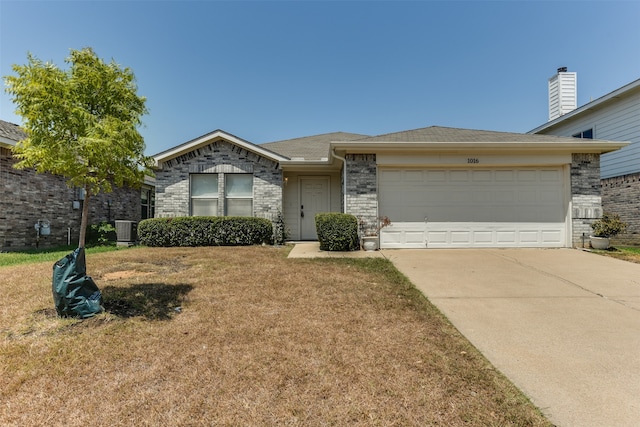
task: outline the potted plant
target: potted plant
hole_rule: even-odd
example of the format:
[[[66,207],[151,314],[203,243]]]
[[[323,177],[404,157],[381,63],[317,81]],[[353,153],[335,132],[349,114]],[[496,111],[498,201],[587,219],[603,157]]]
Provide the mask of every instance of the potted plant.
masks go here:
[[[364,222],[361,217],[360,220],[361,228],[364,228],[364,231],[362,239],[362,246],[365,251],[374,251],[379,249],[379,233],[381,229],[387,226],[391,225],[391,220],[387,216],[384,216],[376,218],[376,225],[373,227],[365,227]]]
[[[610,245],[610,238],[614,237],[619,234],[624,232],[626,230],[627,224],[621,220],[618,214],[612,214],[604,212],[602,217],[591,224],[591,228],[593,229],[593,234],[590,238],[591,247],[595,249],[607,249]]]

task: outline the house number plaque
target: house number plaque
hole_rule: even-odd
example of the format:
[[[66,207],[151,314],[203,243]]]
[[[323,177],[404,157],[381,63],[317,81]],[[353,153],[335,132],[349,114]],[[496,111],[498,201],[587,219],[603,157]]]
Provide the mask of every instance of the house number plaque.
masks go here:
[[[467,163],[470,164],[478,164],[480,163],[479,158],[467,158]]]

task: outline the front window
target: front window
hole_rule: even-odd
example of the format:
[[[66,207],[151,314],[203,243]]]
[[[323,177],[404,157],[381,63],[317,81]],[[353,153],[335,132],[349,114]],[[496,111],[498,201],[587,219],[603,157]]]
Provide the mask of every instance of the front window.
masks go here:
[[[190,199],[192,216],[253,216],[253,175],[238,173],[203,173],[190,175]],[[219,185],[220,180],[224,181],[224,185]]]
[[[191,174],[191,181],[190,191],[191,203],[191,214],[194,216],[218,216],[218,174]]]
[[[225,205],[226,215],[231,216],[253,216],[253,176],[250,174],[225,174]]]

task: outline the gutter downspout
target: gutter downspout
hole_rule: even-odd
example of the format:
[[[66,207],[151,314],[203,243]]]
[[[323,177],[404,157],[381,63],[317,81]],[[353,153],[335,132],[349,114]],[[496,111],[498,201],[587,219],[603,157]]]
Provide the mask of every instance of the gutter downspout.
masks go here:
[[[346,161],[345,157],[341,157],[336,154],[335,152],[335,148],[332,148],[331,153],[332,157],[342,161],[343,167],[343,184],[342,182],[343,188],[342,187],[343,197],[343,208],[342,206],[343,213],[346,213],[347,196],[346,187],[346,181],[347,177],[346,172]]]

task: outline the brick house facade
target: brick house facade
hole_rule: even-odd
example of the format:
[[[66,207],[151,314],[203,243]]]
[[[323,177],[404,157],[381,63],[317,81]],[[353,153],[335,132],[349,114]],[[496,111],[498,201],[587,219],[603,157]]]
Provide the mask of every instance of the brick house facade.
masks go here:
[[[628,224],[627,232],[615,238],[614,242],[631,245],[640,245],[640,173],[634,173],[625,175],[601,179],[602,193],[602,205],[609,211],[619,214],[622,220]]]
[[[169,154],[166,158],[156,155],[157,162],[156,179],[156,218],[187,216],[193,215],[192,200],[192,175],[212,175],[216,177],[216,188],[211,190],[210,200],[215,204],[214,211],[226,216],[230,209],[226,183],[231,175],[252,175],[251,216],[273,219],[282,208],[283,173],[279,166],[278,158],[260,150],[251,150],[249,145],[233,136],[216,131],[209,135],[206,143],[176,155]]]
[[[17,162],[12,156],[11,147],[24,135],[17,125],[0,121],[0,190],[2,194],[0,201],[0,250],[5,251],[39,248],[48,248],[77,243],[79,237],[83,198],[78,190],[69,188],[62,177],[46,173],[37,174],[31,169],[18,170],[12,166]],[[91,198],[89,224],[94,224],[104,221],[110,222],[121,219],[139,222],[141,218],[140,189],[115,187],[112,193],[98,195]],[[50,222],[50,234],[39,238],[34,224],[41,220]]]
[[[392,225],[381,230],[381,246],[386,247],[559,247],[581,246],[582,234],[590,232],[590,224],[602,213],[599,181],[600,153],[617,149],[624,144],[601,141],[586,143],[567,138],[434,127],[373,137],[354,134],[336,133],[256,145],[219,130],[207,134],[154,156],[158,169],[156,173],[157,217],[169,217],[207,214],[230,215],[227,182],[231,175],[251,175],[251,185],[246,197],[251,199],[252,209],[245,214],[272,219],[281,210],[292,240],[314,240],[315,230],[310,230],[316,213],[341,211],[358,217],[366,230],[375,229],[380,215],[393,210]],[[449,177],[443,181],[424,181],[428,177]],[[208,187],[202,187],[201,180],[208,181]],[[392,181],[401,175],[407,180]],[[207,205],[207,210],[200,210],[203,203]],[[393,196],[404,193],[399,199]]]
[[[215,174],[218,178],[217,212],[227,212],[225,193],[225,177],[232,174],[251,174],[253,178],[253,193],[252,216],[262,217],[272,219],[282,207],[282,186],[283,182],[282,173],[277,162],[222,140],[217,140],[187,154],[169,160],[160,164],[156,174],[156,217],[171,217],[188,216],[192,214],[190,207],[190,176],[194,174]]]

